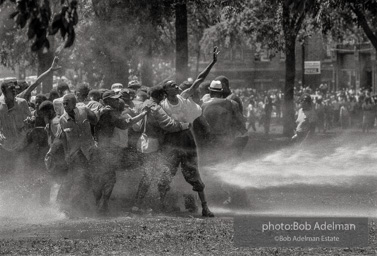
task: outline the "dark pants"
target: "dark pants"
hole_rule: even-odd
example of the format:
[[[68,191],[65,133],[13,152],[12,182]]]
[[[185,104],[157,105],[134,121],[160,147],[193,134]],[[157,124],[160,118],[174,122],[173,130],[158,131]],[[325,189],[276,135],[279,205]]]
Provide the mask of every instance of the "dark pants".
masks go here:
[[[175,133],[168,134],[165,138],[165,144],[163,148],[163,153],[165,157],[167,165],[170,171],[170,174],[167,180],[164,180],[159,183],[159,187],[161,191],[168,191],[170,188],[170,183],[172,179],[175,175],[180,164],[182,172],[185,179],[189,184],[193,186],[193,190],[199,192],[204,191],[204,184],[201,179],[199,172],[198,165],[198,159],[197,155],[196,144],[193,135],[189,129],[184,131]]]
[[[82,152],[78,151],[72,158],[68,166],[68,172],[64,179],[63,183],[59,192],[59,196],[62,209],[67,211],[74,215],[88,215],[92,209],[94,201],[93,196],[90,189],[91,187],[91,176],[89,166],[89,162]]]
[[[165,175],[158,185],[160,191],[165,193],[170,190],[170,184],[173,178],[176,174],[180,165],[181,167],[182,173],[186,181],[192,186],[194,191],[200,192],[203,191],[205,186],[201,179],[198,168],[198,163],[197,154],[195,150],[189,149],[176,148],[166,147],[164,150],[164,154],[166,161],[168,167],[171,175],[166,176]]]
[[[114,187],[116,182],[116,171],[121,170],[122,166],[122,160],[123,152],[121,148],[115,147],[107,147],[103,148],[97,148],[93,154],[93,171],[94,169],[92,187],[95,199],[98,212],[102,214],[108,212],[109,201]]]

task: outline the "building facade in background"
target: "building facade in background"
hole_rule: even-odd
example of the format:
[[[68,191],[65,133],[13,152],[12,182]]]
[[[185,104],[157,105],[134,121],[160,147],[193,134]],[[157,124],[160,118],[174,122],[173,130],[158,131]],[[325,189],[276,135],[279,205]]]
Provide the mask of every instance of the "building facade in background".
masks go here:
[[[315,90],[322,84],[326,83],[330,90],[350,89],[371,88],[374,92],[377,90],[376,81],[376,53],[373,47],[368,43],[357,43],[353,42],[341,43],[327,42],[323,38],[321,33],[308,37],[302,45],[297,41],[296,48],[296,86],[305,85]],[[285,82],[285,54],[281,52],[275,52],[269,49],[256,46],[252,48],[245,46],[234,46],[227,49],[221,49],[221,56],[213,70],[212,75],[214,77],[221,74],[227,76],[231,81],[232,88],[240,88],[247,87],[260,90],[279,89],[283,89]],[[210,57],[210,55],[203,57],[202,62],[203,67]]]

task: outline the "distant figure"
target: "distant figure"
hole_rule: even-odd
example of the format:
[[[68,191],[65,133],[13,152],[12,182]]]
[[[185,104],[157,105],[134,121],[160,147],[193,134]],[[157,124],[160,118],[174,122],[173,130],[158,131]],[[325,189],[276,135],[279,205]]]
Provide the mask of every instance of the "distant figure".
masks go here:
[[[367,96],[366,98],[365,96],[364,102],[362,105],[363,116],[362,123],[362,131],[364,132],[368,132],[373,128],[375,120],[374,105],[371,97]]]
[[[301,97],[300,101],[301,107],[298,112],[298,115],[296,121],[297,125],[296,127],[295,134],[292,138],[293,141],[298,142],[302,142],[310,136],[314,134],[316,126],[317,117],[314,109],[312,105],[312,100],[310,95],[309,94],[305,94]]]
[[[271,121],[271,117],[274,104],[273,105],[272,99],[270,96],[266,96],[265,98],[264,105],[264,132],[267,136],[269,134]]]

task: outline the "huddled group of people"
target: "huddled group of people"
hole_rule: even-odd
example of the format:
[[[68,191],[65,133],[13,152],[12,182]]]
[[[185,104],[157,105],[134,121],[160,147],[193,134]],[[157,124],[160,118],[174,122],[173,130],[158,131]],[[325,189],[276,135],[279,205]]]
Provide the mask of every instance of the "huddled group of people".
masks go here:
[[[136,81],[129,82],[127,87],[120,83],[111,84],[111,89],[92,89],[86,84],[79,84],[72,92],[67,83],[59,83],[56,89],[45,95],[37,95],[31,102],[31,93],[46,76],[59,68],[56,57],[50,69],[40,76],[35,83],[27,87],[16,81],[6,81],[1,84],[0,109],[0,179],[18,174],[25,182],[35,178],[46,177],[41,187],[41,203],[49,203],[51,187],[58,188],[56,200],[62,210],[69,215],[84,214],[90,209],[95,208],[98,214],[107,214],[109,210],[109,200],[116,182],[116,171],[137,168],[143,173],[134,199],[132,211],[141,211],[146,207],[144,199],[153,182],[158,188],[161,210],[166,209],[166,195],[169,190],[172,179],[180,168],[185,179],[198,194],[202,208],[202,217],[214,217],[207,204],[204,184],[200,176],[198,159],[213,156],[221,157],[225,155],[239,156],[248,141],[242,102],[239,98],[231,92],[228,79],[224,76],[217,77],[212,81],[204,81],[217,61],[218,51],[215,46],[212,61],[198,76],[193,82],[184,82],[178,86],[174,80],[166,80],[159,84],[149,88]]]

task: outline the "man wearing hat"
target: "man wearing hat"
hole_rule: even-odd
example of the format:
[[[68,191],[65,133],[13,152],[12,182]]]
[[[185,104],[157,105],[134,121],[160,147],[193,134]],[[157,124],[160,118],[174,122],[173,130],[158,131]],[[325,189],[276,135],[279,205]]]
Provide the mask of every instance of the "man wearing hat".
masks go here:
[[[113,85],[112,83],[111,90],[117,93],[121,91],[123,89],[123,85],[120,83],[114,83]]]
[[[141,88],[141,85],[139,81],[135,80],[131,80],[128,84],[128,88],[132,89],[136,91]]]
[[[108,211],[108,203],[114,186],[116,182],[116,170],[118,170],[122,167],[121,162],[123,156],[121,147],[113,141],[114,131],[117,128],[123,130],[127,129],[133,124],[139,121],[147,114],[146,110],[142,111],[139,115],[132,117],[128,115],[122,115],[120,108],[120,99],[123,94],[116,94],[113,90],[104,92],[102,98],[105,106],[101,111],[99,121],[96,126],[96,130],[98,138],[98,147],[94,154],[93,161],[95,171],[93,177],[93,188],[98,212],[105,215]]]
[[[210,133],[208,137],[209,143],[207,146],[212,152],[217,149],[219,154],[218,155],[220,160],[222,156],[230,154],[235,157],[237,148],[235,144],[236,140],[236,135],[240,134],[243,135],[247,133],[247,130],[244,123],[244,118],[239,109],[239,105],[233,100],[223,98],[224,89],[221,81],[215,80],[211,82],[209,87],[210,95],[210,99],[202,104],[203,114],[210,128]]]

